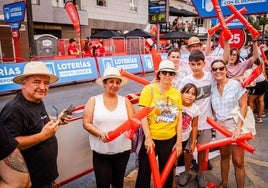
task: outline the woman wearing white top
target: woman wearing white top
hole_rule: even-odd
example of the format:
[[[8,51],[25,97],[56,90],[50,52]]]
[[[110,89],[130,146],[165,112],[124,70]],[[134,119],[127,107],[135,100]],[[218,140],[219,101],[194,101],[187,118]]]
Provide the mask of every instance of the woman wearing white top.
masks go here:
[[[121,135],[111,142],[106,142],[108,138],[108,132],[114,130],[124,122],[134,115],[134,108],[128,99],[117,94],[121,86],[125,85],[127,82],[127,78],[121,76],[119,70],[112,68],[107,68],[104,73],[103,77],[97,79],[96,83],[104,87],[104,93],[90,98],[85,107],[83,115],[83,127],[90,133],[89,138],[91,149],[93,152],[93,164],[97,186],[99,188],[110,188],[110,186],[118,188],[122,188],[124,177],[126,167],[129,159],[131,147],[131,142],[125,135]]]

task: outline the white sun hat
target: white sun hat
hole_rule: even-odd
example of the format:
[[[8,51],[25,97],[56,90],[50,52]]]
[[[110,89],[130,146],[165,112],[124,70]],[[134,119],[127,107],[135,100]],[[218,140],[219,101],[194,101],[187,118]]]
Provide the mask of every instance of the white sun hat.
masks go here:
[[[22,84],[23,80],[27,77],[35,75],[42,75],[49,76],[49,82],[50,84],[56,82],[58,79],[59,78],[55,75],[50,73],[45,63],[44,63],[40,61],[32,61],[28,63],[27,63],[24,68],[23,74],[20,75],[13,78],[13,82],[17,83],[18,84]]]
[[[98,78],[96,81],[97,84],[103,86],[103,81],[109,78],[117,78],[121,80],[121,84],[120,85],[122,86],[126,84],[127,84],[128,80],[126,77],[122,76],[121,76],[120,72],[117,68],[109,67],[110,68],[106,68],[102,77]]]
[[[176,72],[175,69],[174,63],[172,61],[168,60],[162,60],[159,65],[158,72],[163,71]]]

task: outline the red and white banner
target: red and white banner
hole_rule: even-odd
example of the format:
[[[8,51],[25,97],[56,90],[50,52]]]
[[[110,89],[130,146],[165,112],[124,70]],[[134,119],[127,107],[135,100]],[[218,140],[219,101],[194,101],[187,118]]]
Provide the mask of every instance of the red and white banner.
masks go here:
[[[65,4],[65,8],[68,15],[72,22],[78,36],[80,38],[81,33],[80,28],[80,22],[78,13],[76,8],[72,2],[71,1],[67,1]]]

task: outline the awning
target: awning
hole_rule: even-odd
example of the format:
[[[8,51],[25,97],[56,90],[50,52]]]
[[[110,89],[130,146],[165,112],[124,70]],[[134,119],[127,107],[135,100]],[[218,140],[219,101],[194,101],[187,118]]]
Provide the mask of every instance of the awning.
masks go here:
[[[169,6],[169,16],[173,16],[184,17],[196,17],[199,15],[195,13],[184,9],[179,9],[172,6]]]
[[[93,38],[108,39],[114,37],[120,37],[123,35],[119,33],[119,32],[111,30],[106,30],[102,31],[98,33],[92,35],[89,37],[93,39]]]

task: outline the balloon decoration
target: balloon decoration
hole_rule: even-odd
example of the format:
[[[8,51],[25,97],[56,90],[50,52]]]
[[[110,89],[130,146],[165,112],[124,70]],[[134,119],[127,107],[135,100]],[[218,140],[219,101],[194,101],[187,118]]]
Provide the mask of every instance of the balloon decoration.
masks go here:
[[[163,186],[167,178],[175,163],[177,159],[177,151],[174,149],[171,154],[161,174],[161,185]]]
[[[129,99],[132,104],[136,104],[140,101],[139,100],[140,93],[137,93],[133,94],[129,94],[125,96],[125,97]]]
[[[249,133],[244,134],[240,135],[237,139],[232,139],[231,137],[227,137],[227,138],[221,140],[215,141],[209,143],[203,144],[197,144],[197,150],[198,152],[206,150],[213,148],[220,147],[232,144],[234,143],[248,140],[253,139],[253,136],[251,132]]]
[[[253,81],[262,73],[263,69],[262,65],[258,65],[252,72],[249,77],[248,77],[244,80],[242,84],[243,88],[245,88]]]
[[[126,121],[117,128],[114,130],[108,133],[108,139],[104,140],[107,142],[109,142],[113,140],[119,136],[126,131],[135,132],[140,125],[136,125],[138,124],[134,121],[130,119]],[[144,107],[135,114],[134,114],[133,118],[140,120],[147,116],[153,109],[153,107]]]
[[[154,188],[162,188],[160,173],[158,167],[156,159],[156,157],[154,149],[151,150],[150,149],[148,153],[147,153],[150,164],[151,169],[153,177],[154,184]]]
[[[246,28],[251,34],[253,38],[257,38],[260,34],[260,32],[253,27],[245,18],[235,7],[233,4],[227,4],[226,6],[232,11],[236,18],[240,20],[240,21]]]
[[[227,137],[231,137],[232,136],[232,132],[231,132],[221,125],[217,123],[217,122],[212,119],[208,117],[207,120],[208,123],[214,128],[218,131],[220,132]],[[241,141],[237,140],[236,143],[241,147],[251,153],[253,153],[255,150],[255,148],[244,141]]]
[[[124,76],[128,78],[144,85],[146,85],[150,83],[149,81],[142,78],[126,71],[123,69],[120,70],[121,76]]]
[[[224,19],[220,6],[218,0],[211,0],[212,3],[217,16],[223,32],[224,39],[227,40],[231,38],[232,37],[232,33],[230,31],[227,27],[225,22]]]
[[[216,31],[220,29],[221,25],[219,22],[217,25],[209,29],[208,30],[209,35],[210,35],[212,36]],[[233,13],[232,15],[228,17],[224,20],[226,24],[230,22],[235,19],[235,15]],[[242,14],[243,14],[247,12],[247,9],[244,7],[238,11]]]
[[[149,150],[147,154],[148,154],[148,158],[150,163],[152,173],[154,182],[154,188],[162,188],[167,178],[175,163],[177,159],[177,151],[174,149],[170,155],[168,160],[161,174],[161,177],[160,175],[156,159],[156,157],[154,149],[150,150]]]

